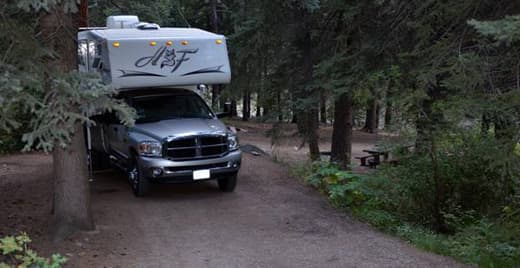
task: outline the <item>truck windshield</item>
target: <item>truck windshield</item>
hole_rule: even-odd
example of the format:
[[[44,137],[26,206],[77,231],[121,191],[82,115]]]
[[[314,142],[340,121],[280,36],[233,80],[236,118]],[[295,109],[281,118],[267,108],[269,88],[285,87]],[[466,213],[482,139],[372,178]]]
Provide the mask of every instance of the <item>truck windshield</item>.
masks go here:
[[[202,99],[196,95],[164,95],[160,96],[153,96],[133,99],[132,104],[133,108],[135,108],[137,113],[137,118],[136,123],[143,123],[174,119],[198,118],[205,119],[210,119],[214,117],[212,113]]]

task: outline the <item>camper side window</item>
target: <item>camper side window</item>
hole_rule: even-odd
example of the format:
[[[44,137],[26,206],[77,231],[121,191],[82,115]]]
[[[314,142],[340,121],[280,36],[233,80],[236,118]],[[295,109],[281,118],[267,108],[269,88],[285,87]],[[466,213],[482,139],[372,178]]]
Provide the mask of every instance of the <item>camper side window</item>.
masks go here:
[[[83,72],[87,72],[88,70],[88,64],[87,66],[88,60],[88,50],[87,41],[85,40],[80,40],[78,43],[78,67],[79,71]]]
[[[88,44],[88,51],[89,67],[89,71],[94,72],[98,71],[100,69],[101,65],[101,44],[99,44],[95,41],[89,41]]]

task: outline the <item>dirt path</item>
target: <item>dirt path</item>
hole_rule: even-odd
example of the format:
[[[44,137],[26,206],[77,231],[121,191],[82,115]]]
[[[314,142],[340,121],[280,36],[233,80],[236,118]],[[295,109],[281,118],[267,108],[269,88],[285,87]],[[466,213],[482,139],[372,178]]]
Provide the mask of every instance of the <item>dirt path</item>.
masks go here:
[[[383,234],[366,225],[361,223],[330,207],[323,196],[288,175],[288,169],[263,156],[244,155],[243,167],[239,175],[239,184],[236,193],[224,194],[219,192],[214,182],[185,185],[155,185],[149,197],[138,199],[133,196],[123,174],[116,172],[99,173],[92,185],[92,201],[97,230],[78,234],[61,244],[53,244],[44,235],[49,223],[51,187],[51,161],[49,156],[35,154],[0,158],[0,165],[4,171],[0,175],[0,204],[7,204],[0,207],[0,236],[22,230],[28,231],[35,241],[35,247],[44,253],[60,252],[70,258],[69,267],[456,267],[460,265],[451,259],[420,251],[395,238]],[[25,171],[8,174],[6,170],[11,167]]]

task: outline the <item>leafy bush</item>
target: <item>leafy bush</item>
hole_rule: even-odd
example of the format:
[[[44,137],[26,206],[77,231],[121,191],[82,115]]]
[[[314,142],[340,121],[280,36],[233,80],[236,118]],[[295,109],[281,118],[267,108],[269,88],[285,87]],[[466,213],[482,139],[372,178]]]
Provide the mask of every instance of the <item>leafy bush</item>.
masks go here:
[[[0,268],[17,267],[23,268],[26,267],[51,268],[57,268],[66,263],[67,259],[58,254],[54,254],[50,259],[38,256],[36,252],[27,247],[31,240],[24,232],[16,237],[12,236],[8,236],[0,239]]]
[[[27,130],[30,119],[30,116],[22,111],[18,111],[14,117],[16,121],[20,123],[20,125],[18,128],[7,131],[4,129],[0,129],[0,155],[12,153],[19,152],[24,148],[25,144],[22,140],[23,136]]]
[[[520,261],[520,195],[518,194],[517,173],[512,172],[518,167],[513,164],[515,159],[502,159],[497,163],[497,155],[504,154],[500,147],[493,148],[491,141],[474,137],[470,139],[466,137],[456,144],[450,143],[442,148],[451,148],[437,152],[440,169],[443,193],[441,208],[443,220],[450,230],[448,234],[436,233],[432,228],[432,214],[435,195],[431,172],[432,167],[431,158],[427,156],[402,157],[401,165],[384,167],[377,175],[361,175],[339,169],[336,165],[322,162],[314,163],[310,175],[306,176],[306,181],[327,195],[331,203],[337,207],[347,209],[354,215],[380,229],[398,236],[421,248],[440,254],[453,256],[463,261],[478,264],[483,267],[515,267]]]
[[[424,155],[415,154],[402,157],[398,166],[389,166],[381,170],[380,175],[392,181],[387,190],[392,193],[385,209],[396,212],[406,220],[426,225],[433,225],[434,220],[435,206],[439,206],[443,222],[449,232],[454,232],[458,227],[474,223],[480,215],[495,218],[500,216],[504,207],[508,206],[513,209],[518,209],[517,204],[513,202],[520,189],[520,158],[491,137],[470,134],[466,134],[439,141],[440,145],[437,151]],[[436,189],[434,174],[435,165],[439,185]],[[436,194],[439,198],[436,204]]]

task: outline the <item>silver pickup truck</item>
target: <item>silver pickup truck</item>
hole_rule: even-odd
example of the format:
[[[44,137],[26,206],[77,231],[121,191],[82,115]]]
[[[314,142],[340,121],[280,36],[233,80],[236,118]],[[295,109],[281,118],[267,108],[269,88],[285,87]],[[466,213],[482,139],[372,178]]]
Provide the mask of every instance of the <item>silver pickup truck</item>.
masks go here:
[[[135,126],[129,128],[119,123],[115,115],[107,114],[96,116],[96,126],[87,128],[88,145],[91,167],[95,169],[106,168],[109,163],[126,171],[134,193],[138,196],[144,195],[152,182],[166,183],[189,182],[216,179],[221,190],[229,192],[235,189],[238,171],[241,163],[241,154],[236,134],[224,125],[196,92],[200,85],[205,84],[215,85],[231,83],[231,72],[225,36],[194,28],[180,28],[162,27],[153,23],[140,22],[138,16],[109,16],[105,27],[81,28],[78,34],[78,68],[80,72],[99,73],[104,82],[118,92],[118,97],[123,99],[138,112]]]
[[[220,190],[230,192],[234,190],[237,182],[237,176],[241,163],[241,156],[238,139],[235,133],[221,122],[198,94],[190,90],[180,89],[131,90],[120,94],[137,113],[136,124],[132,127],[127,127],[121,124],[111,115],[105,115],[97,119],[102,123],[91,129],[92,142],[94,151],[91,158],[94,168],[102,168],[109,157],[112,164],[126,171],[135,196],[142,196],[148,191],[150,183],[175,183],[192,182],[213,179],[217,180]]]

